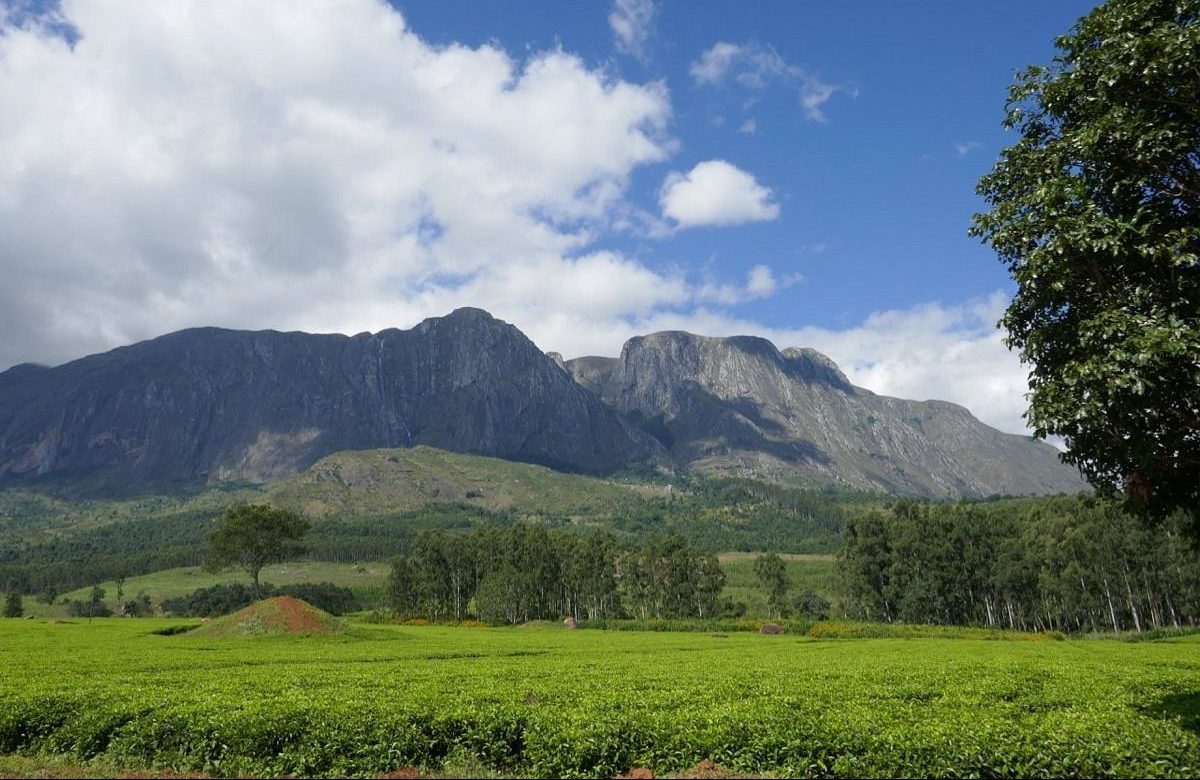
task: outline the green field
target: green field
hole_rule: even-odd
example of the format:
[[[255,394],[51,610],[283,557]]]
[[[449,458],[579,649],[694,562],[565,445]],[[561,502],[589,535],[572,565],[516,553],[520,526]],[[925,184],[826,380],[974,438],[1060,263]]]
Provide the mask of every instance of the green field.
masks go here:
[[[386,562],[372,561],[351,564],[316,561],[291,561],[266,566],[261,573],[262,582],[278,586],[306,583],[330,582],[334,584],[362,591],[381,591],[385,586],[390,564]],[[156,605],[160,600],[187,595],[196,589],[231,583],[249,584],[249,578],[241,571],[207,572],[200,567],[181,567],[128,578],[124,586],[124,599],[132,599],[140,593],[148,595]],[[63,595],[57,604],[49,606],[30,599],[25,602],[26,612],[44,617],[66,617],[66,600],[88,600],[91,588],[81,588]],[[116,612],[119,607],[116,597],[116,583],[110,580],[99,583],[105,591],[105,603]]]
[[[719,560],[726,577],[723,596],[746,604],[750,615],[765,615],[767,610],[766,598],[754,573],[753,564],[759,553],[731,552],[719,554]],[[828,599],[834,598],[837,563],[834,555],[779,554],[786,566],[789,596],[794,596],[808,587]]]
[[[65,623],[27,620],[0,620],[0,751],[110,767],[200,770],[217,775],[373,775],[411,764],[431,770],[494,770],[543,776],[612,776],[639,765],[660,774],[682,771],[708,758],[732,774],[962,776],[1058,775],[1195,776],[1200,770],[1200,644],[1196,637],[1154,642],[910,639],[822,641],[790,636],[571,631],[555,626],[498,629],[354,625],[349,634],[332,637],[221,639],[151,633],[182,621],[100,619]]]

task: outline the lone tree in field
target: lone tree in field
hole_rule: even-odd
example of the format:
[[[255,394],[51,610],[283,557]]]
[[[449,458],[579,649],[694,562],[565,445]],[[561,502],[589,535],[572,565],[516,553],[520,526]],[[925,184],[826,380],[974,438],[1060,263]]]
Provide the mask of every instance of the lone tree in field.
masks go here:
[[[1130,506],[1158,516],[1200,502],[1200,0],[1110,0],[1090,13],[1056,43],[1059,53],[1051,66],[1025,69],[1011,89],[1005,126],[1021,134],[977,187],[992,209],[974,217],[971,233],[991,244],[1008,267],[1019,288],[1001,323],[1031,371],[1028,419],[1038,436],[1061,435],[1068,446],[1065,455],[1101,493],[1124,491]]]
[[[268,563],[283,559],[300,551],[298,540],[310,529],[310,524],[293,512],[264,505],[236,505],[227,511],[218,528],[209,535],[210,549],[203,568],[209,571],[218,571],[233,567],[241,569],[251,576],[256,599],[263,596],[259,577],[262,568]]]

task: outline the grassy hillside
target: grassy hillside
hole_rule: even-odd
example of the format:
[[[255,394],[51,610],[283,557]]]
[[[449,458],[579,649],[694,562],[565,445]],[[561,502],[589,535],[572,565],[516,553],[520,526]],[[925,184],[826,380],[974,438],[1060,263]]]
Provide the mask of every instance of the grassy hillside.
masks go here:
[[[261,576],[262,582],[277,586],[311,583],[328,582],[362,592],[381,591],[385,584],[390,565],[381,561],[369,561],[358,563],[339,563],[320,561],[290,561],[264,567]],[[244,573],[234,570],[212,574],[196,566],[174,568],[127,578],[124,587],[124,599],[129,600],[144,592],[156,604],[162,600],[186,595],[198,589],[223,584],[241,583],[245,585],[250,582]],[[60,603],[50,606],[30,600],[27,604],[27,611],[40,616],[54,617],[66,615],[65,603]],[[105,603],[114,611],[118,609],[115,581],[110,579],[98,583],[105,591]],[[64,602],[73,599],[85,601],[90,597],[91,586],[87,586],[64,594],[61,598]]]
[[[424,447],[344,452],[325,457],[301,474],[268,485],[218,484],[198,493],[142,496],[128,499],[71,499],[68,485],[56,482],[53,492],[28,487],[10,487],[0,491],[0,539],[7,541],[36,541],[72,531],[101,527],[117,522],[198,513],[217,515],[236,502],[266,501],[304,513],[314,518],[362,518],[396,514],[437,502],[465,504],[492,511],[511,511],[525,515],[589,516],[631,509],[645,498],[669,493],[667,486],[618,482],[557,472],[541,466],[443,451]]]
[[[771,550],[796,553],[828,553],[837,549],[846,512],[881,499],[801,490],[743,480],[677,479],[606,479],[556,472],[541,466],[421,448],[346,452],[330,455],[299,475],[268,485],[223,484],[196,494],[147,496],[117,500],[71,499],[67,486],[0,490],[0,582],[15,581],[27,594],[53,587],[61,592],[108,580],[121,570],[134,575],[201,564],[208,534],[228,507],[239,502],[268,502],[306,514],[314,524],[305,541],[313,558],[341,562],[379,560],[407,551],[421,530],[461,531],[484,523],[537,522],[563,528],[602,528],[628,539],[649,532],[682,534],[691,543],[707,550]]]
[[[511,511],[521,515],[547,515],[589,517],[630,510],[647,497],[666,494],[667,487],[613,482],[597,478],[562,473],[540,466],[480,456],[453,453],[422,446],[409,449],[374,450],[336,453],[319,461],[303,473],[270,486],[265,495],[272,503],[301,511],[314,518],[378,516],[421,507],[432,502],[462,503],[493,511]]]

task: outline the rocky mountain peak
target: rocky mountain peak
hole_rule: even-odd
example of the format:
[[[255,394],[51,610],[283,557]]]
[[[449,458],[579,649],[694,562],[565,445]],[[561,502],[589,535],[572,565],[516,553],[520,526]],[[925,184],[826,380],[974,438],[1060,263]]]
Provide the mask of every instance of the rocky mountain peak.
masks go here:
[[[684,468],[714,473],[789,481],[831,482],[854,488],[947,497],[1075,491],[1084,488],[1078,473],[1060,463],[1052,446],[990,429],[960,406],[942,401],[919,402],[881,396],[853,385],[832,359],[814,349],[793,347],[780,351],[766,339],[749,336],[717,338],[670,331],[632,338],[624,345],[619,360],[590,357],[566,362],[578,382],[591,389],[657,439]]]

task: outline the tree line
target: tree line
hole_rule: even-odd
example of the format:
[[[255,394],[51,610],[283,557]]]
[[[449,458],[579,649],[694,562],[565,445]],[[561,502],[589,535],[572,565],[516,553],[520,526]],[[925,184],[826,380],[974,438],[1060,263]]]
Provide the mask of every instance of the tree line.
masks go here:
[[[972,504],[922,504],[900,501],[888,509],[869,512],[847,523],[840,567],[846,610],[851,617],[877,621],[989,626],[1025,630],[1079,632],[1142,630],[1200,624],[1200,561],[1189,535],[1190,518],[1177,513],[1153,528],[1122,510],[1116,502],[1092,497],[1060,497],[1048,499]]]
[[[390,605],[399,615],[440,620],[462,620],[472,616],[494,623],[519,623],[537,619],[686,618],[712,618],[733,607],[720,601],[725,576],[715,554],[693,547],[682,536],[651,533],[632,543],[623,543],[607,532],[569,533],[536,525],[518,524],[507,527],[483,526],[464,533],[425,532],[418,537],[410,554],[394,558],[388,584]]]

